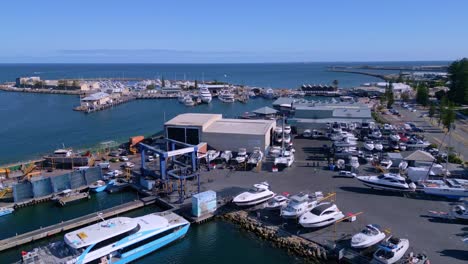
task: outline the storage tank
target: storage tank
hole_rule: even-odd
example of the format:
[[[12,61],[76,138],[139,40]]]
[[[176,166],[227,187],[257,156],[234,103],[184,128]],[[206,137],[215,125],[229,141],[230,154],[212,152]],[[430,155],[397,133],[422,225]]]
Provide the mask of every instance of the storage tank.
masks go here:
[[[196,217],[198,217],[215,212],[217,208],[216,193],[216,192],[215,192],[211,190],[199,193],[192,196],[192,215]]]

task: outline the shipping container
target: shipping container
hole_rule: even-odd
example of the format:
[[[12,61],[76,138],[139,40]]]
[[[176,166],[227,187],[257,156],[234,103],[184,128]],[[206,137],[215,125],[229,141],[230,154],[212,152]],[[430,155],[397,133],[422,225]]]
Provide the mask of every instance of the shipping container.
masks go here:
[[[192,214],[197,217],[216,212],[217,207],[216,192],[210,190],[192,196]]]

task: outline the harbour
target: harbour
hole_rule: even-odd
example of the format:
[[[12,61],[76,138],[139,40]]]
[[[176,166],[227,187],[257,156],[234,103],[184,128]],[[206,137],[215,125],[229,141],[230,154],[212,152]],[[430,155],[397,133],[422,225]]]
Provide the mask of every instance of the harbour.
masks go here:
[[[340,177],[337,171],[330,170],[330,164],[340,164],[339,159],[348,159],[349,154],[331,156],[339,153],[330,152],[323,146],[333,147],[334,143],[328,139],[313,139],[306,135],[307,128],[325,131],[326,122],[305,123],[303,114],[296,111],[323,111],[331,106],[339,108],[348,102],[334,102],[331,98],[321,99],[312,98],[312,104],[300,98],[295,99],[296,113],[288,118],[286,127],[279,122],[261,121],[272,114],[264,109],[256,113],[267,115],[257,120],[238,121],[235,117],[239,117],[245,108],[254,113],[262,102],[266,107],[272,105],[272,99],[256,98],[245,104],[228,104],[216,101],[194,108],[185,121],[170,120],[174,117],[164,112],[159,126],[164,126],[163,134],[175,141],[167,141],[168,146],[182,140],[177,133],[171,135],[169,127],[186,129],[187,121],[193,122],[192,127],[199,127],[199,139],[207,141],[210,147],[218,151],[217,155],[213,152],[204,152],[209,157],[228,157],[224,150],[231,150],[234,157],[239,147],[246,142],[241,140],[221,141],[216,138],[221,134],[228,134],[227,125],[240,127],[233,130],[236,136],[252,133],[249,137],[254,140],[256,134],[268,133],[267,141],[256,144],[264,154],[261,162],[251,154],[257,150],[247,145],[248,159],[254,158],[257,165],[235,166],[217,162],[212,164],[210,159],[199,167],[198,175],[192,175],[188,172],[195,167],[189,160],[194,156],[187,155],[184,161],[173,162],[166,174],[160,170],[165,166],[158,157],[185,156],[174,148],[163,149],[160,139],[147,136],[149,141],[137,147],[137,154],[127,153],[128,161],[122,160],[110,164],[109,172],[130,161],[135,167],[130,168],[131,182],[129,190],[136,189],[142,195],[156,195],[175,208],[175,212],[183,216],[201,228],[205,225],[218,225],[218,220],[232,222],[277,246],[291,252],[292,256],[299,256],[318,262],[333,261],[341,255],[342,262],[355,263],[357,256],[369,262],[373,252],[368,252],[364,256],[349,248],[349,239],[367,223],[378,223],[391,235],[408,237],[411,242],[409,251],[416,253],[427,252],[432,261],[437,261],[446,258],[464,259],[461,254],[463,245],[461,241],[449,242],[452,247],[459,251],[446,251],[442,257],[433,253],[448,245],[426,243],[428,230],[439,229],[438,236],[457,232],[464,227],[456,221],[442,228],[430,219],[414,231],[416,225],[426,218],[424,212],[434,210],[447,210],[451,205],[449,200],[435,199],[424,194],[419,190],[401,195],[390,192],[374,191],[363,186],[359,180]],[[242,209],[229,203],[237,194],[254,184],[267,181],[275,193],[313,193],[321,190],[324,194],[335,193],[330,201],[337,204],[348,217],[358,219],[351,221],[341,221],[319,230],[300,227],[298,222],[282,219],[279,214],[263,208]],[[190,205],[190,198],[197,193],[210,190],[216,191],[219,212],[194,218],[188,217],[190,209],[180,210]],[[278,158],[271,147],[279,147],[281,157],[286,158],[281,145],[283,141],[288,144],[294,140],[294,158],[290,164],[285,158],[285,166],[276,166]],[[43,228],[43,232],[24,234],[37,239],[76,227],[81,218],[67,221],[65,227],[59,225],[50,230]],[[202,118],[196,109],[212,111],[214,106],[237,113],[230,116],[223,113],[221,118],[208,115],[208,121],[195,121]],[[151,210],[152,206],[145,207],[138,201],[120,205],[128,209],[107,210],[117,212],[105,216],[128,214],[127,211]],[[359,175],[374,175],[378,167],[364,162],[360,159]],[[407,217],[403,220],[395,217],[384,209],[400,203],[404,205],[401,213]],[[202,145],[183,145],[184,152],[207,151]],[[360,113],[355,122],[366,123],[371,116],[364,115],[361,108],[355,111]],[[97,212],[82,217],[86,219],[85,223],[100,221]],[[173,99],[153,102],[157,104],[179,104]],[[18,213],[29,208],[47,205],[47,199],[44,203],[18,209]],[[63,208],[86,205],[89,201],[81,201]],[[339,111],[334,111],[336,115],[329,116],[329,120],[339,120]],[[169,189],[159,184],[166,182],[173,186]],[[347,119],[352,120],[354,113],[348,112]],[[188,130],[186,130],[184,140],[188,140]],[[327,133],[321,132],[316,134],[324,137]],[[375,204],[366,202],[371,197]],[[18,235],[18,240],[24,241],[22,235]],[[186,106],[180,105],[182,114]],[[110,160],[113,156],[105,156],[105,160]],[[362,133],[356,133],[355,137],[361,137]],[[42,175],[47,176],[46,167]],[[58,158],[52,163],[60,163]],[[289,237],[282,241],[279,237]],[[274,127],[265,127],[275,123]],[[385,143],[385,148],[392,147]],[[118,110],[120,106],[110,111]],[[104,170],[102,176],[108,173]]]

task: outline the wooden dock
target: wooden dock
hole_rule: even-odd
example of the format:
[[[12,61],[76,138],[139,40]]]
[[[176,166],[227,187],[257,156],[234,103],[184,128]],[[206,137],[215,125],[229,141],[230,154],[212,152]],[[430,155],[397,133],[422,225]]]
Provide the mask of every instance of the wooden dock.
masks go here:
[[[2,240],[0,240],[0,251],[1,251],[32,242],[69,230],[81,227],[100,220],[101,218],[109,218],[129,211],[134,210],[155,202],[157,198],[153,196],[154,197],[146,197],[140,200],[137,200],[120,205],[97,212],[66,221],[39,229]]]

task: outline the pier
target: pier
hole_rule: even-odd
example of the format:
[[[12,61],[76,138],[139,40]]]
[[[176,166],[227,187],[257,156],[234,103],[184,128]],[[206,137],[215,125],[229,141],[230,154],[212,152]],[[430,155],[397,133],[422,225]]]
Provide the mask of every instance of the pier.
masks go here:
[[[339,72],[356,74],[360,74],[374,77],[379,78],[386,81],[392,80],[394,79],[391,75],[387,75],[369,72],[356,70],[352,69],[342,68],[331,67],[326,70],[333,72]]]
[[[0,251],[1,251],[32,242],[69,230],[81,227],[100,220],[103,218],[108,218],[140,208],[157,202],[157,197],[151,196],[106,209],[101,211],[76,218],[53,225],[42,228],[5,239],[0,241]]]

